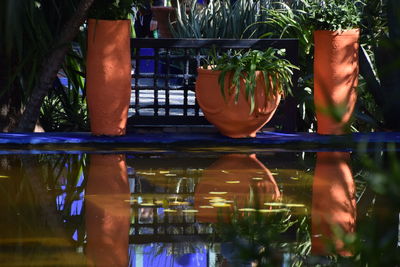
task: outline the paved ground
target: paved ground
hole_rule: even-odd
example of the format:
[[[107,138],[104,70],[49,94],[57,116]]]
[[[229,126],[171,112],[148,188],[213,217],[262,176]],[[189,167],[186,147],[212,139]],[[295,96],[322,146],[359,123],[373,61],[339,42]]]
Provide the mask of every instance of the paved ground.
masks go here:
[[[140,114],[143,116],[150,116],[154,115],[154,110],[150,108],[144,108],[147,106],[154,104],[154,90],[147,90],[141,89],[140,92]],[[169,91],[169,101],[170,105],[183,105],[184,101],[184,95],[183,90],[180,90],[179,82],[174,80],[169,83],[170,90]],[[141,78],[138,82],[139,87],[154,87],[154,82],[152,78]],[[157,92],[158,96],[157,98],[159,105],[165,105],[166,101],[166,97],[165,90],[160,90]],[[188,105],[195,105],[195,93],[189,90],[188,95]],[[183,115],[183,109],[170,109],[170,115]],[[159,78],[157,82],[157,87],[161,88],[165,88],[165,80]],[[131,106],[135,106],[135,90],[132,90],[130,101]],[[64,77],[59,77],[61,82],[64,86],[68,86],[68,80]],[[130,108],[128,115],[129,117],[135,114],[134,108]],[[188,116],[194,116],[194,110],[188,109]],[[165,114],[163,109],[159,109],[158,114],[161,116]],[[132,78],[132,86],[134,89],[135,82]]]
[[[154,110],[150,108],[146,109],[145,107],[154,104],[154,90],[145,90],[141,89],[139,95],[139,102],[141,107],[140,114],[143,116],[150,116],[154,115]],[[169,94],[169,105],[184,105],[184,94],[183,90],[179,90],[180,86],[176,83],[172,82],[169,86],[170,87]],[[140,87],[152,87],[154,83],[153,79],[149,78],[141,78],[138,83]],[[165,105],[166,101],[166,97],[165,90],[158,90],[157,95],[158,105]],[[195,105],[195,93],[192,91],[188,91],[188,105]],[[170,109],[170,115],[183,115],[183,109]],[[156,85],[160,88],[165,88],[165,82],[163,79],[159,79]],[[132,90],[131,99],[131,105],[134,106],[135,104],[135,90]],[[165,115],[165,109],[159,109],[158,113],[160,116]],[[130,108],[128,115],[129,117],[134,115],[134,109]],[[188,116],[193,116],[195,111],[190,109],[188,111]],[[133,88],[135,83],[135,82],[133,78],[132,83]]]

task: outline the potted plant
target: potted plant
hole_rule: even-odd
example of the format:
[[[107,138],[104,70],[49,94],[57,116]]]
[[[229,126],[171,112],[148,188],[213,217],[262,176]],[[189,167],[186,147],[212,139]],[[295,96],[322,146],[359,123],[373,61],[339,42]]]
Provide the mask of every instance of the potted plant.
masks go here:
[[[198,69],[198,74],[196,82],[196,98],[207,120],[216,126],[222,134],[233,138],[250,137],[255,137],[257,131],[263,127],[271,118],[275,112],[282,95],[290,91],[292,73],[295,67],[287,60],[282,58],[284,50],[278,50],[271,48],[264,51],[254,50],[238,51],[233,54],[225,53],[220,56],[212,55],[209,64]]]
[[[362,4],[360,1],[346,0],[303,0],[308,17],[309,23],[314,28],[314,103],[316,108],[317,126],[317,132],[320,134],[342,134],[348,131],[349,121],[353,112],[357,97],[356,89],[358,82],[358,74],[359,70],[358,61],[359,38],[360,32],[358,26],[360,22]]]
[[[176,19],[176,15],[180,16],[181,8],[180,6],[183,5],[186,10],[186,5],[190,2],[195,3],[194,0],[164,0],[164,6],[152,6],[151,10],[154,17],[157,22],[158,27],[158,31],[159,37],[164,38],[173,38],[171,31],[172,23],[175,23]]]
[[[116,136],[125,134],[130,101],[131,83],[130,22],[128,16],[132,11],[133,4],[138,4],[140,1],[128,0],[96,0],[93,4],[89,11],[87,48],[86,87],[87,99],[91,131],[95,135],[103,135]]]
[[[170,38],[172,37],[171,32],[169,28],[170,21],[174,21],[175,19],[175,7],[171,6],[168,2],[170,1],[163,1],[165,2],[163,6],[152,6],[151,9],[154,18],[157,22],[158,28],[158,33],[159,37],[164,38]]]

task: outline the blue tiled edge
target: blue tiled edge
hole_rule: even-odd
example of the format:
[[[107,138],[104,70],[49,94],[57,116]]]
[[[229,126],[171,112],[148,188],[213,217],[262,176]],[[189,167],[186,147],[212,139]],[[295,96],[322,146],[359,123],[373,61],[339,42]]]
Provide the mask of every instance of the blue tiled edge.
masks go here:
[[[97,136],[93,136],[89,133],[82,133],[74,132],[72,133],[0,133],[0,145],[11,145],[15,146],[22,145],[84,145],[109,144],[151,145],[170,145],[177,144],[184,145],[184,144],[197,146],[202,145],[260,145],[291,144],[295,143],[304,144],[318,144],[322,145],[337,144],[347,144],[363,142],[378,143],[400,143],[400,132],[358,133],[349,135],[335,136],[324,136],[313,133],[289,133],[265,132],[257,134],[257,138],[247,138],[235,139],[226,137],[218,134],[202,133],[157,133],[135,134],[128,134],[124,136],[117,137]]]

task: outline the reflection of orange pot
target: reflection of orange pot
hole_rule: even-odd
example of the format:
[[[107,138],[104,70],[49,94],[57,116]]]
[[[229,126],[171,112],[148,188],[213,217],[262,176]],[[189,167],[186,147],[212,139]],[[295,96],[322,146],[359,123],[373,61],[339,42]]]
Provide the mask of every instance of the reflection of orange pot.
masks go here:
[[[233,207],[234,201],[238,208],[245,208],[249,201],[251,188],[256,191],[258,199],[261,205],[266,201],[274,200],[280,198],[280,191],[270,171],[258,160],[254,154],[249,155],[243,154],[231,154],[223,156],[209,167],[205,169],[201,178],[195,189],[195,208],[199,211],[197,214],[197,220],[201,222],[217,222],[217,216],[220,206],[223,211],[228,211]]]
[[[87,89],[87,98],[90,120],[91,132],[95,135],[121,135],[125,134],[131,91],[131,68],[130,45],[130,20],[98,20],[90,19],[88,27],[88,38],[87,71],[86,75]]]
[[[128,250],[129,238],[130,216],[130,205],[128,201],[130,198],[130,194],[125,157],[122,155],[90,155],[89,176],[86,191],[86,211],[85,215],[86,219],[87,241],[87,255],[89,262],[89,266],[128,266]]]
[[[334,227],[340,227],[345,234],[353,233],[355,229],[356,213],[355,186],[352,173],[349,164],[350,154],[347,152],[317,152],[317,159],[313,184],[312,207],[311,213],[312,219],[312,253],[320,255],[324,255],[329,253],[330,244],[334,244],[337,252],[344,256],[348,256],[352,253],[344,249],[342,240],[332,231]]]
[[[222,96],[218,79],[220,71],[209,70],[198,68],[198,75],[196,83],[196,98],[207,120],[216,126],[222,134],[234,138],[251,137],[255,137],[258,130],[262,128],[272,117],[278,107],[281,97],[280,93],[272,94],[266,96],[265,90],[265,84],[264,77],[261,72],[257,72],[255,99],[255,107],[254,112],[250,114],[250,104],[245,95],[244,82],[241,82],[240,94],[237,103],[235,103],[235,95],[228,93],[229,84],[231,84],[228,77],[225,78],[225,93],[226,99]],[[273,86],[271,81],[271,87]]]
[[[359,28],[352,30],[346,30],[342,32],[334,31],[316,31],[314,34],[315,43],[314,66],[314,101],[316,109],[317,123],[317,132],[320,134],[341,134],[345,133],[349,121],[353,112],[357,97],[356,90],[358,82],[358,50]]]

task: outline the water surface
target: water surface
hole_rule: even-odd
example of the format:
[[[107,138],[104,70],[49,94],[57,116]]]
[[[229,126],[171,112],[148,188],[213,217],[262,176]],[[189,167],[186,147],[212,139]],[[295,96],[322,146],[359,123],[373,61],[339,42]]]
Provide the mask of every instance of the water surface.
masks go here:
[[[368,153],[335,151],[312,152],[259,149],[252,151],[149,151],[101,153],[88,153],[10,154],[1,156],[0,191],[1,208],[0,235],[0,266],[9,266],[319,266],[323,265],[370,266],[396,266],[399,261],[399,224],[400,166],[388,152],[374,151]]]

